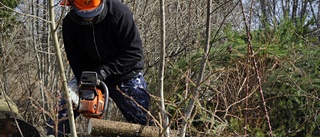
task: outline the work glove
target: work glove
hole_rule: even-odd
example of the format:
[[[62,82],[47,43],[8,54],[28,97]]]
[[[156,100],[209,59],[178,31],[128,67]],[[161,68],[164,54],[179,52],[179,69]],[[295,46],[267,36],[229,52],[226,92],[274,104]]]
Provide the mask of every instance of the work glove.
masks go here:
[[[94,71],[97,73],[98,78],[100,81],[104,81],[106,79],[107,75],[106,71],[103,69],[104,68],[100,66],[99,68]]]

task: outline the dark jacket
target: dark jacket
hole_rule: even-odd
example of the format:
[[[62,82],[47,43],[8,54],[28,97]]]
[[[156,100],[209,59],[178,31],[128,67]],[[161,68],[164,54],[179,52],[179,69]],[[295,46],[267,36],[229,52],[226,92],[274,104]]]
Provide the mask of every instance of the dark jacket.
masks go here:
[[[129,8],[117,0],[106,0],[106,5],[105,9],[102,13],[105,17],[95,23],[91,23],[90,25],[81,25],[74,19],[69,16],[73,16],[72,11],[63,19],[63,35],[64,45],[69,62],[74,73],[78,81],[79,81],[82,71],[94,71],[100,68],[104,69],[107,74],[107,78],[105,82],[111,84],[132,78],[135,74],[143,69],[143,53],[142,42],[137,28],[134,22],[132,13]]]

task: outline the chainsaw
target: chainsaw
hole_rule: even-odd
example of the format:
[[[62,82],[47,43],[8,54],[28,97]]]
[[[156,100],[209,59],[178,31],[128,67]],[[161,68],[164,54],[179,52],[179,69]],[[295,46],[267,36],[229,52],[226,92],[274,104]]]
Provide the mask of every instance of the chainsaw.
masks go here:
[[[106,112],[108,104],[109,94],[108,88],[104,82],[99,80],[96,72],[87,71],[83,71],[80,80],[79,85],[76,90],[73,89],[68,91],[71,93],[71,99],[73,103],[75,110],[76,110],[85,117],[88,118],[102,118],[103,114]],[[68,84],[70,89],[72,83],[72,82]],[[73,81],[73,84],[77,83],[75,80],[75,82]]]

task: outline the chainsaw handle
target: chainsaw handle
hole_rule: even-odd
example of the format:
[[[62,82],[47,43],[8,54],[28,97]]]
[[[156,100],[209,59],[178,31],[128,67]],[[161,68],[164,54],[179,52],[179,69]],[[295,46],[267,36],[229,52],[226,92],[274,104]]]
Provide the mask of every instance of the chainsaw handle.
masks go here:
[[[104,104],[104,108],[102,112],[101,111],[101,115],[105,112],[106,112],[108,104],[109,96],[109,91],[107,85],[102,81],[100,81],[100,83],[102,86],[105,92],[105,98],[104,102],[105,100]]]

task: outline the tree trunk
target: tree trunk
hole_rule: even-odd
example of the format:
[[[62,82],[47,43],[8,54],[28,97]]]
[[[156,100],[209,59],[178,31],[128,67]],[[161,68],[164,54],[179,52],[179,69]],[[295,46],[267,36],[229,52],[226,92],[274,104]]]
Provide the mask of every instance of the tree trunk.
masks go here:
[[[155,126],[148,126],[123,122],[119,122],[107,120],[92,118],[89,120],[88,129],[88,134],[93,137],[98,136],[118,137],[159,137],[160,135],[161,129]],[[177,131],[172,130],[170,136],[176,136],[177,132]]]
[[[160,59],[159,77],[160,78],[159,87],[160,91],[159,91],[161,99],[161,107],[162,121],[162,125],[164,129],[164,136],[167,137],[168,137],[170,132],[170,128],[168,127],[169,123],[169,119],[166,112],[164,100],[165,100],[164,93],[164,77],[165,69],[166,47],[166,36],[165,13],[165,8],[164,1],[166,0],[160,0],[160,5],[161,23],[161,48],[160,55],[161,61]]]
[[[53,0],[49,0],[49,14],[51,23],[50,24],[51,34],[54,42],[54,46],[56,54],[57,60],[59,66],[60,74],[62,81],[63,86],[62,87],[64,92],[65,98],[67,105],[67,109],[68,113],[70,130],[72,137],[77,137],[75,123],[73,111],[70,95],[68,91],[67,81],[66,79],[65,70],[63,64],[62,59],[59,42],[58,41],[58,37],[56,29],[55,19],[54,6],[54,2]]]
[[[293,0],[292,13],[292,17],[291,17],[294,22],[296,23],[297,15],[298,1],[299,0]]]
[[[207,0],[207,13],[206,32],[206,44],[204,48],[204,52],[205,52],[202,58],[201,66],[197,81],[196,88],[192,93],[192,97],[188,103],[187,109],[186,109],[184,113],[185,117],[182,122],[181,128],[180,131],[180,137],[185,137],[186,135],[187,127],[189,119],[190,121],[191,114],[194,108],[196,100],[197,100],[199,95],[198,91],[200,90],[200,85],[203,80],[203,77],[205,70],[208,57],[210,45],[211,31],[211,6],[212,0]]]
[[[262,19],[262,23],[261,21],[262,28],[265,28],[268,23],[269,19],[268,21],[268,13],[267,15],[268,11],[267,13],[266,1],[264,0],[260,0],[261,9]]]

